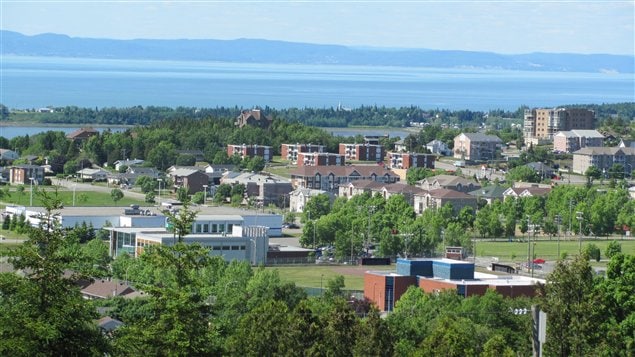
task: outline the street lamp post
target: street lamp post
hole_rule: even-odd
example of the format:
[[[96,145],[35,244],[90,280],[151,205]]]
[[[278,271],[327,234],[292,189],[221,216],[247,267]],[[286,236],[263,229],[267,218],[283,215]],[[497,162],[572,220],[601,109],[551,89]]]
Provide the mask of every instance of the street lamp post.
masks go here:
[[[208,185],[203,185],[204,191],[204,196],[203,205],[205,205],[206,201],[207,191]]]
[[[560,232],[561,220],[562,218],[560,214],[555,215],[555,219],[557,224],[557,231],[558,235],[557,244],[557,259],[560,259]]]
[[[34,178],[32,177],[29,178],[30,182],[30,206],[33,206],[33,184]]]
[[[574,202],[573,199],[570,199],[569,204],[570,207],[569,218],[569,236],[572,232],[572,207]]]
[[[77,183],[73,184],[73,203],[72,201],[73,206],[75,206],[76,190],[76,188],[77,184],[75,184]]]
[[[157,201],[160,206],[161,204],[161,187],[163,180],[164,179],[159,178],[157,179],[159,188],[158,191],[158,199]]]
[[[531,225],[531,218],[528,214],[527,217],[527,223],[528,221],[527,230],[528,250],[527,266],[528,272],[530,268],[531,270],[531,235],[530,231]]]
[[[582,226],[583,216],[583,212],[579,211],[577,211],[576,214],[576,216],[579,221],[579,252],[581,255],[582,243]]]

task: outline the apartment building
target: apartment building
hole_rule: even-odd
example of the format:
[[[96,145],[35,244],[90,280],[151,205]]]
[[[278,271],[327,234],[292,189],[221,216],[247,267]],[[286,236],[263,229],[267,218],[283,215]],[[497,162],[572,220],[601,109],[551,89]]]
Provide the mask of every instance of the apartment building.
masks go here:
[[[341,166],[345,165],[345,159],[344,155],[332,153],[317,152],[307,153],[298,153],[297,165],[300,167],[305,166]]]
[[[297,164],[298,160],[298,153],[311,153],[315,152],[320,153],[325,152],[325,146],[321,145],[313,144],[281,144],[281,157],[283,160],[287,160],[292,164]]]
[[[430,154],[426,154],[410,152],[389,152],[387,153],[389,167],[392,169],[407,169],[416,167],[427,168],[434,168],[435,166],[436,155]]]
[[[524,115],[523,135],[525,140],[525,144],[536,145],[552,141],[555,134],[561,131],[568,131],[577,129],[586,130],[592,130],[595,126],[595,113],[591,110],[576,108],[554,108],[552,109],[531,109],[525,110]]]
[[[484,161],[496,159],[499,156],[502,149],[502,140],[498,137],[494,135],[489,135],[481,133],[462,133],[454,138],[454,158],[471,161]]]
[[[590,166],[596,166],[601,171],[608,171],[615,164],[619,164],[624,167],[625,173],[629,173],[633,171],[633,166],[635,163],[635,148],[605,147],[586,147],[574,152],[573,157],[572,172],[580,174],[584,174]]]
[[[370,180],[385,183],[393,183],[399,181],[399,177],[389,170],[381,166],[375,165],[348,165],[344,166],[317,166],[313,167],[307,166],[300,167],[291,173],[291,181],[294,188],[300,187],[323,190],[331,192],[337,192],[340,186],[358,180]]]
[[[362,144],[353,144],[339,143],[339,154],[344,156],[346,160],[365,161],[373,161],[378,162],[383,161],[386,153],[383,145],[366,143]]]
[[[561,131],[554,135],[553,142],[553,149],[557,152],[570,153],[585,147],[602,147],[604,142],[604,136],[596,130],[573,130],[569,131]]]
[[[239,145],[227,144],[227,153],[230,158],[234,155],[237,155],[241,157],[241,159],[257,157],[262,157],[266,163],[272,161],[273,154],[272,147],[268,146],[254,145],[244,145],[246,144]]]

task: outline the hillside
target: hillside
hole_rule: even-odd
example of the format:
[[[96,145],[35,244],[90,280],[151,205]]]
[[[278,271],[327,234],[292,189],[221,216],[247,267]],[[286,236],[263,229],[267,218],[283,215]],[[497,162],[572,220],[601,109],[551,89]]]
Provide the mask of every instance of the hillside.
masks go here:
[[[506,55],[488,52],[453,51],[447,50],[411,49],[358,48],[335,45],[323,45],[252,39],[220,40],[153,40],[149,39],[125,40],[77,38],[56,34],[44,34],[28,36],[15,32],[2,30],[0,33],[2,45],[0,54],[5,55],[132,59],[211,61],[250,63],[307,64],[326,64],[450,68],[483,68],[534,71],[554,71],[610,73],[635,73],[635,56],[596,54],[533,53],[513,55]]]

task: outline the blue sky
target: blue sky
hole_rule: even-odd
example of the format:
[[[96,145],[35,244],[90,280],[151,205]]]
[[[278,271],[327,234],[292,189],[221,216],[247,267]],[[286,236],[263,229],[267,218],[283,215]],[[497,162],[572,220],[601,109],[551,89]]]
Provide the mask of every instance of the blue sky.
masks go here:
[[[204,39],[224,39],[251,38],[355,46],[468,50],[508,53],[546,52],[635,54],[635,1],[587,1],[583,0],[557,1],[452,1],[195,1],[109,1],[93,0],[89,1],[1,0],[0,28],[30,35],[42,33],[58,33],[76,37],[131,39],[138,38],[170,39],[179,38]]]

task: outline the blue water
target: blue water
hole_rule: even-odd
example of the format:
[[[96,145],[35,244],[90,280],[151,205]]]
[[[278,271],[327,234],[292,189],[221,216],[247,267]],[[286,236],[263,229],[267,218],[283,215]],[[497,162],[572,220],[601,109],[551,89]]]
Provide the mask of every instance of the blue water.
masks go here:
[[[23,136],[27,135],[32,136],[36,134],[43,133],[47,131],[61,131],[67,134],[71,133],[80,128],[79,126],[4,126],[0,124],[0,137],[11,139],[18,136]],[[109,130],[113,132],[121,132],[126,130],[126,127],[111,127],[107,128],[103,127],[95,127],[94,129],[101,132],[105,130]]]
[[[514,110],[523,105],[534,107],[548,107],[569,104],[635,102],[634,74],[539,72],[468,69],[445,69],[363,66],[244,64],[213,62],[131,60],[4,56],[1,60],[0,102],[11,108],[35,108],[47,106],[118,107],[139,105],[203,107],[236,106],[248,108],[254,106],[281,108],[298,107],[355,107],[370,105],[397,107],[414,105],[422,108],[463,109],[478,110],[499,109]]]

